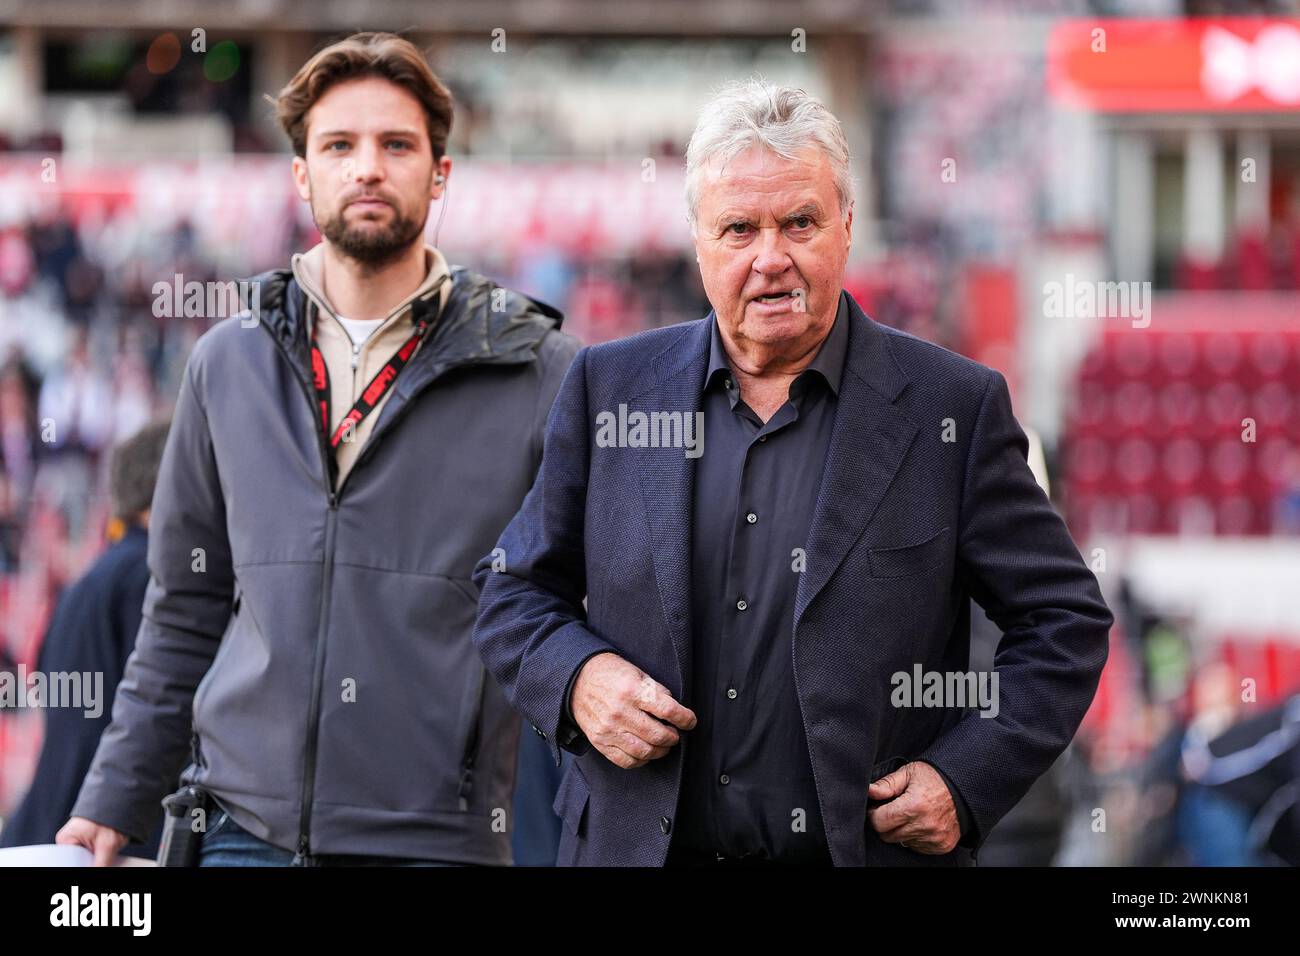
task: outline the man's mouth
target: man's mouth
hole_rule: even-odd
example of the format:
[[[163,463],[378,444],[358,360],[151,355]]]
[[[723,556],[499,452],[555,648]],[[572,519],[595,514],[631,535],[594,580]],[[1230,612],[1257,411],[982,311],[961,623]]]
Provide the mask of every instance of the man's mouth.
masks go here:
[[[757,301],[768,303],[775,303],[792,297],[792,291],[784,291],[765,294],[755,297]]]

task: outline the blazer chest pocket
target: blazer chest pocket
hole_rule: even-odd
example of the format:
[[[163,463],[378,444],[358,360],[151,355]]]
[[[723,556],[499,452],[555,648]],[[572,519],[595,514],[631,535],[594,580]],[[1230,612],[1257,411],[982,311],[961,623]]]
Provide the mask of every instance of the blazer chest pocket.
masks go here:
[[[927,539],[912,545],[872,548],[868,549],[868,559],[871,576],[879,578],[899,578],[921,573],[941,565],[951,547],[950,527],[945,527]]]

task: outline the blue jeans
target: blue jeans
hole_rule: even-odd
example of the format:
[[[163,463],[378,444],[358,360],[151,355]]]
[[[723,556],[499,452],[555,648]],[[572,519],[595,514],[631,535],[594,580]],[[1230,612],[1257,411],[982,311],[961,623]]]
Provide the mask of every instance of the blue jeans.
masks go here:
[[[201,837],[198,866],[211,867],[221,866],[234,867],[327,866],[456,866],[461,864],[427,860],[376,856],[332,854],[313,855],[303,859],[296,858],[296,854],[261,840],[238,825],[224,809],[216,808],[211,825]]]

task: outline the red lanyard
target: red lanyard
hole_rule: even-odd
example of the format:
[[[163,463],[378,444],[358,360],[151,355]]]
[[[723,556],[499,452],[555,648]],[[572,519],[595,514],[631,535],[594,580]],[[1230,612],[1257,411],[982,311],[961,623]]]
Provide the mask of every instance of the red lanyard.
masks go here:
[[[399,373],[407,363],[430,324],[426,319],[420,318],[412,335],[371,380],[359,398],[342,420],[330,440],[331,449],[336,448],[350,429],[354,429],[382,400],[392,386]],[[327,367],[316,341],[315,329],[313,328],[311,351],[313,378],[324,431],[329,434],[330,412],[330,385]]]

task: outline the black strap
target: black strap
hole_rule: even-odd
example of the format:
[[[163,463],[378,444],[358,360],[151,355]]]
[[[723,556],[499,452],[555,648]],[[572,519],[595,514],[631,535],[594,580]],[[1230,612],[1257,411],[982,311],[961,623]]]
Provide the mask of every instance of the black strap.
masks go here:
[[[330,438],[330,447],[335,450],[348,431],[357,427],[364,418],[380,404],[434,321],[424,315],[417,320],[412,334],[371,380]],[[313,322],[311,353],[313,380],[324,433],[329,434],[331,401],[328,369],[316,340],[315,327]],[[448,277],[445,273],[427,296],[437,292]]]

